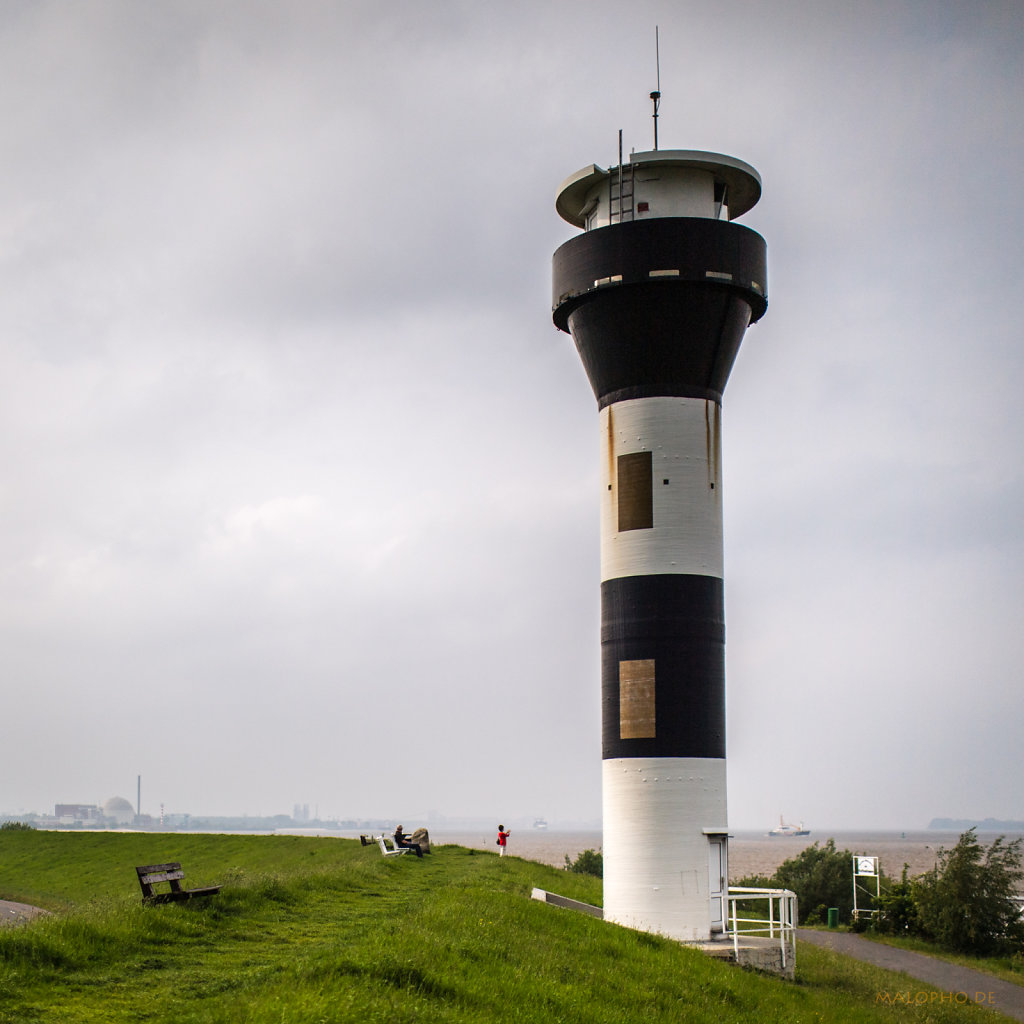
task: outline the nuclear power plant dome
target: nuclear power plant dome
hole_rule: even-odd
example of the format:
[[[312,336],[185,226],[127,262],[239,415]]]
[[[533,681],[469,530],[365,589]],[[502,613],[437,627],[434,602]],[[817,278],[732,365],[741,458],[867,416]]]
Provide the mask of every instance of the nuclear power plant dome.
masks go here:
[[[103,816],[114,821],[118,824],[131,824],[135,818],[135,809],[127,799],[120,797],[112,797],[103,804]]]

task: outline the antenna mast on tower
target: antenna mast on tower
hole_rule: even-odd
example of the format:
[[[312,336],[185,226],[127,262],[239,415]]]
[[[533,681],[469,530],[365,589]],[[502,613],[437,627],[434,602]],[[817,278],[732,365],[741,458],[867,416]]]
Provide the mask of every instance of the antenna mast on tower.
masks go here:
[[[656,60],[657,90],[650,93],[650,98],[653,102],[654,142],[654,150],[658,151],[658,120],[661,95],[660,86],[660,55],[658,26],[656,26]]]

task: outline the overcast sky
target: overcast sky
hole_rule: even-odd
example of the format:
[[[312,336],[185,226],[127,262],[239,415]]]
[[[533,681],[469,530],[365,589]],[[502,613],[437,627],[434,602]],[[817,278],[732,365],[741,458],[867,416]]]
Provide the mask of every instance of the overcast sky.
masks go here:
[[[615,163],[619,128],[627,148],[650,149],[655,25],[661,26],[661,146],[731,153],[760,170],[764,198],[742,221],[768,240],[769,311],[746,337],[723,403],[730,824],[766,829],[782,814],[816,828],[923,828],[933,815],[1021,818],[1023,540],[1021,270],[1024,260],[1024,6],[994,2],[558,2],[61,2],[5,0],[0,9],[0,674],[3,687],[0,810],[52,812],[54,803],[131,799],[141,773],[144,813],[277,814],[304,802],[325,815],[547,817],[552,825],[600,820],[598,437],[596,404],[570,339],[550,323],[550,254],[576,231],[554,213],[556,186],[583,165]]]

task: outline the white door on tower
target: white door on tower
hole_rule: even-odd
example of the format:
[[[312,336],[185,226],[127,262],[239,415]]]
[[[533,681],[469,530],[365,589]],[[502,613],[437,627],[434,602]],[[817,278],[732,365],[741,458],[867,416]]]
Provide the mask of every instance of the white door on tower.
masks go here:
[[[709,835],[708,886],[710,902],[710,927],[712,932],[721,932],[725,930],[727,885],[727,836],[723,835]]]

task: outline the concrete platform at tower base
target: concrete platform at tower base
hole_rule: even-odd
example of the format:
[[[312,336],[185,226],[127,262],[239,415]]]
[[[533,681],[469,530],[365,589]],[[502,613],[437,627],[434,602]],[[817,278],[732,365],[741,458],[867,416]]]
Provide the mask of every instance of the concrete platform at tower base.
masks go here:
[[[742,936],[735,943],[731,935],[722,934],[707,942],[682,942],[681,944],[700,950],[710,956],[748,968],[772,973],[793,981],[795,975],[795,948],[791,942],[784,948],[778,937]],[[602,908],[564,897],[535,887],[532,892],[532,898],[548,904],[603,919]]]
[[[795,955],[791,945],[785,951],[785,956],[779,938],[752,936],[742,936],[736,944],[729,935],[723,935],[708,942],[696,943],[686,943],[702,950],[710,956],[748,968],[768,972],[793,980],[795,976]]]

